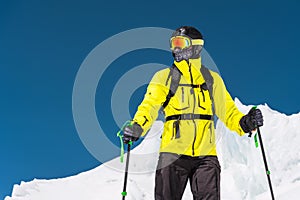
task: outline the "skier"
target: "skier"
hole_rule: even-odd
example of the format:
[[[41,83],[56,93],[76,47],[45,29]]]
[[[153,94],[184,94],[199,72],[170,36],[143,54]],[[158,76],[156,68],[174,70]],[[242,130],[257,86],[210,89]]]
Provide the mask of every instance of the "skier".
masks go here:
[[[191,190],[194,200],[220,200],[220,166],[217,156],[215,140],[214,119],[214,114],[231,130],[235,131],[241,136],[263,125],[263,117],[260,109],[252,109],[245,115],[239,111],[227,90],[220,76],[216,72],[208,71],[209,75],[204,75],[201,69],[205,67],[201,64],[200,53],[204,44],[203,36],[196,28],[188,26],[182,26],[173,33],[170,40],[170,45],[174,59],[174,63],[172,68],[167,68],[157,72],[153,77],[148,86],[147,91],[141,104],[140,104],[131,124],[125,127],[123,139],[125,143],[138,140],[140,136],[144,136],[158,116],[159,109],[163,107],[166,118],[161,139],[160,152],[155,179],[155,200],[180,200],[184,192],[188,179],[190,182]],[[209,86],[208,76],[212,78],[213,85]],[[176,74],[174,71],[178,71],[179,77],[175,78]],[[175,80],[180,81],[176,85]]]

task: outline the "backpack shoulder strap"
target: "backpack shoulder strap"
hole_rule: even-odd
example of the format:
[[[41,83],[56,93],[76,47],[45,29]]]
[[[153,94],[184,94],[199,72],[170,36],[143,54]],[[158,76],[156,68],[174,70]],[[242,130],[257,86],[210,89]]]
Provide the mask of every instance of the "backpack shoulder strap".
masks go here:
[[[170,69],[170,72],[168,78],[168,80],[170,76],[171,77],[171,81],[168,96],[167,94],[166,99],[162,106],[164,109],[167,106],[170,100],[175,94],[178,88],[181,77],[181,73],[178,68],[177,68],[175,64],[174,63]]]
[[[215,108],[213,94],[213,88],[214,80],[208,68],[203,65],[202,65],[200,70],[205,80],[206,84],[208,88],[209,93],[212,103],[212,107],[213,115],[215,115]]]

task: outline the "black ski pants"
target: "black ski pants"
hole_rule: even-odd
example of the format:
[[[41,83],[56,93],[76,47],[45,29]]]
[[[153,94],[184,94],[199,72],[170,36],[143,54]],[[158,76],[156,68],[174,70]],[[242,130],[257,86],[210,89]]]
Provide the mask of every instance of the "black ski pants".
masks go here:
[[[190,181],[191,190],[193,195],[193,200],[220,200],[220,167],[219,162],[217,156],[208,156],[194,157],[169,153],[160,153],[156,174],[155,181],[155,200],[181,200],[183,194],[188,180]]]

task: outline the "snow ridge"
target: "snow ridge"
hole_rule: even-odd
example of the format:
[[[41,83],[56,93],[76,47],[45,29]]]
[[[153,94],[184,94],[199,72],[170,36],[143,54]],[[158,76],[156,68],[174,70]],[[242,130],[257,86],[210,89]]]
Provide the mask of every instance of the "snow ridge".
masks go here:
[[[271,199],[260,148],[255,147],[253,138],[245,136],[241,137],[227,129],[221,122],[218,122],[216,131],[217,135],[217,150],[222,169],[221,176],[221,194],[222,200],[262,200]],[[300,194],[300,126],[300,113],[288,116],[273,110],[265,104],[258,107],[262,110],[265,121],[261,131],[269,167],[271,174],[271,178],[276,199],[285,200],[290,200],[299,198]],[[121,195],[123,184],[123,176],[125,164],[120,162],[118,157],[92,170],[73,176],[65,178],[48,180],[41,180],[35,179],[29,182],[22,182],[18,185],[14,185],[11,197],[6,197],[5,200],[64,200],[68,199],[77,200],[87,199],[92,200],[100,199],[104,200],[121,199]],[[130,164],[127,195],[126,199],[131,200],[153,200],[154,182],[155,171],[158,155],[158,150],[160,142],[160,135],[163,125],[161,121],[156,121],[144,140],[141,144],[132,151]],[[247,113],[252,106],[245,106],[237,99],[235,99],[237,106],[243,113]],[[190,200],[192,197],[188,184],[184,195],[183,200]]]

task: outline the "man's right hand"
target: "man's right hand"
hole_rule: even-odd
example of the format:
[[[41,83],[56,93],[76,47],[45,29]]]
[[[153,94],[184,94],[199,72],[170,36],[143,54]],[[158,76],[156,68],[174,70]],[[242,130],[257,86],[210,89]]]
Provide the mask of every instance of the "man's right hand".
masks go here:
[[[133,123],[131,123],[125,126],[123,130],[123,139],[124,143],[128,144],[131,141],[137,141],[140,137],[143,131],[143,130],[140,125],[135,122]]]

